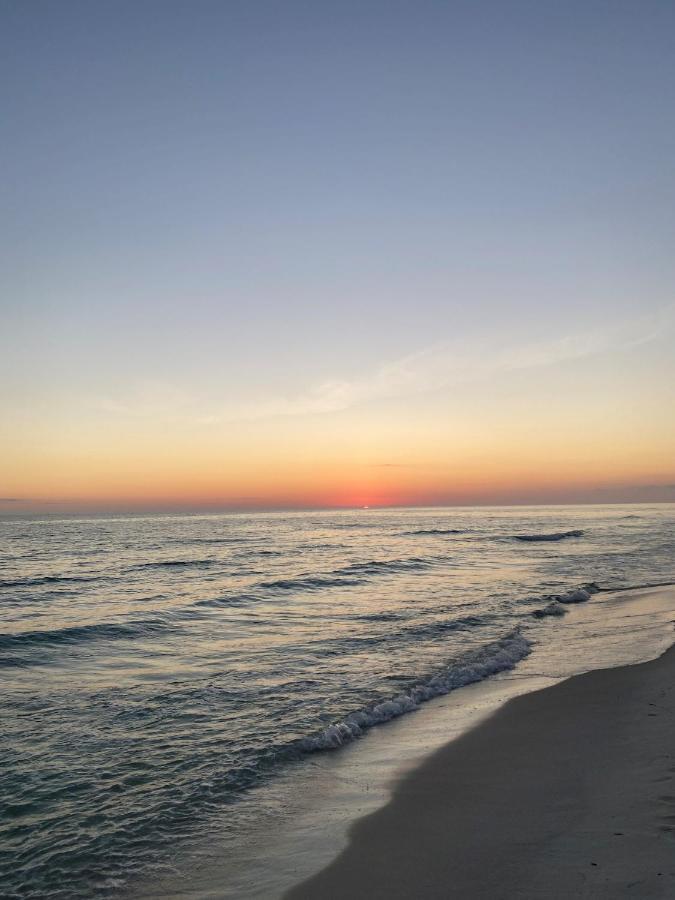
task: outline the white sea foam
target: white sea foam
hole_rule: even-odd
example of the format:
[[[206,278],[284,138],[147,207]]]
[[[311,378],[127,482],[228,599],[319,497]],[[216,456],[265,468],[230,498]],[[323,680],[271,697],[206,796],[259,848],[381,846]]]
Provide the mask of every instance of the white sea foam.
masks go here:
[[[553,600],[542,608],[533,611],[532,615],[539,619],[551,616],[558,617],[564,616],[567,611],[562,603],[557,600]]]
[[[332,724],[317,734],[301,741],[301,749],[307,752],[335,749],[357,738],[370,728],[414,710],[423,702],[448,693],[453,690],[484,679],[499,672],[511,669],[531,652],[531,644],[517,627],[502,638],[452,663],[446,668],[414,686],[409,691],[350,714],[344,720]]]
[[[532,614],[535,618],[539,619],[550,616],[559,617],[564,615],[566,611],[565,606],[571,604],[576,604],[586,602],[591,599],[592,595],[598,592],[600,589],[598,585],[594,583],[587,583],[581,586],[563,594],[548,595],[541,599],[549,602],[545,606],[533,611]]]
[[[598,585],[594,583],[589,583],[567,593],[553,598],[564,604],[572,604],[584,602],[590,600],[591,596],[599,591]]]

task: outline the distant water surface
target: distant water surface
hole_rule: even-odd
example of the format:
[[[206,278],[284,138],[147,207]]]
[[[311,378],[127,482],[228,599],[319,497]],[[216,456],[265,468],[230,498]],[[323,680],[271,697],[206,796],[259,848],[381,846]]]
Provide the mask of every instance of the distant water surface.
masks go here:
[[[229,828],[237,830],[237,804],[252,787],[267,783],[287,767],[357,738],[373,725],[404,714],[430,698],[517,666],[537,643],[537,629],[563,616],[570,603],[593,602],[594,591],[675,581],[675,506],[642,506],[413,510],[323,513],[0,520],[0,676],[3,688],[0,744],[0,895],[7,898],[107,896],[165,863],[227,806]]]

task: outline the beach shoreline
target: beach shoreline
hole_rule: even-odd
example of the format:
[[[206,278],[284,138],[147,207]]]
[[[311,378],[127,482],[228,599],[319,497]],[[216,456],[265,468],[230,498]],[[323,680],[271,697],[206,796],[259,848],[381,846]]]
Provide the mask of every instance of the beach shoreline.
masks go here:
[[[346,849],[328,866],[284,895],[289,900],[344,897],[465,898],[671,897],[675,892],[675,646],[650,662],[592,671],[509,701],[481,724],[431,755],[398,783],[388,804],[353,824]]]

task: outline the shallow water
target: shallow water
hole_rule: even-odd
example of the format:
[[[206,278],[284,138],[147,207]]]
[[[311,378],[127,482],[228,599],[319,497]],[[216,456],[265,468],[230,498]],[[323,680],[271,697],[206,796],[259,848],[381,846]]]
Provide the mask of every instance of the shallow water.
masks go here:
[[[326,756],[315,751],[352,741],[378,723],[399,716],[432,697],[502,671],[518,675],[543,653],[549,665],[580,671],[613,650],[617,633],[594,614],[577,634],[563,623],[583,620],[582,608],[599,610],[604,594],[574,595],[580,585],[596,582],[603,590],[675,580],[675,507],[655,506],[406,511],[89,519],[0,521],[0,674],[3,691],[0,857],[1,894],[20,897],[90,897],[115,893],[160,871],[216,828],[223,845],[275,814],[275,784]],[[646,614],[621,626],[634,630],[637,654]],[[474,695],[466,688],[452,693],[458,704]]]

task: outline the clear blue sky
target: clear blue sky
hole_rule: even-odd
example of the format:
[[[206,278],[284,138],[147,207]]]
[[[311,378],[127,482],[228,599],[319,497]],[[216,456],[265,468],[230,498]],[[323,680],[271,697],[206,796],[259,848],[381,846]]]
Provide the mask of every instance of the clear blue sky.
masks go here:
[[[0,375],[9,389],[1,412],[16,434],[48,444],[54,431],[71,430],[79,442],[89,415],[113,417],[138,406],[144,419],[171,404],[191,403],[206,420],[236,416],[253,407],[275,411],[335,379],[354,384],[433,346],[519,347],[641,323],[672,305],[675,280],[675,3],[644,2],[316,2],[36,2],[0,2],[0,80],[2,123],[2,314]],[[645,375],[660,381],[670,368]],[[652,354],[666,356],[660,337]]]

